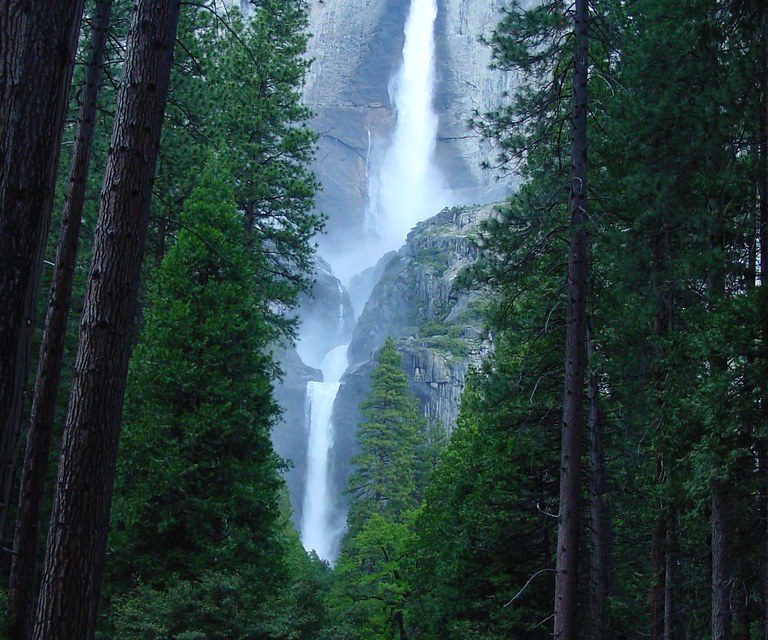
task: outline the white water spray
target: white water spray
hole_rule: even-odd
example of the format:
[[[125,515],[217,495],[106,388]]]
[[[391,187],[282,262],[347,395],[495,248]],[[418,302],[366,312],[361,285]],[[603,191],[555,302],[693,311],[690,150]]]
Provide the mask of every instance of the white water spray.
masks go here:
[[[345,255],[329,256],[334,265],[334,271],[346,281],[352,275],[371,265],[388,251],[398,249],[405,241],[407,234],[414,225],[436,214],[445,207],[453,204],[452,194],[434,160],[438,128],[438,117],[434,110],[433,101],[435,90],[435,23],[437,15],[437,0],[412,0],[404,31],[405,36],[401,66],[391,80],[389,90],[396,122],[392,137],[378,165],[369,156],[366,167],[368,173],[368,193],[369,205],[366,214],[366,238],[360,247],[360,251]]]
[[[396,126],[391,143],[385,155],[369,213],[368,223],[373,225],[381,240],[381,253],[398,248],[404,241],[408,231],[417,223],[437,213],[450,202],[450,195],[443,177],[433,161],[438,129],[438,117],[433,108],[433,99],[435,87],[435,48],[434,27],[437,14],[437,0],[412,0],[409,15],[406,23],[402,65],[391,83],[390,92],[396,115]]]
[[[331,561],[335,559],[336,545],[339,532],[332,521],[332,508],[334,502],[329,490],[330,478],[329,454],[333,443],[333,430],[332,415],[333,405],[340,386],[340,380],[347,367],[347,345],[342,345],[331,350],[325,357],[321,366],[324,382],[309,382],[307,386],[307,407],[309,430],[307,453],[307,470],[301,526],[301,537],[303,545],[308,551],[314,549],[320,558]]]
[[[334,265],[334,272],[344,280],[373,264],[388,251],[400,248],[411,228],[452,203],[451,194],[434,162],[439,118],[432,107],[435,85],[435,43],[434,30],[437,13],[437,0],[412,0],[404,31],[405,37],[401,67],[390,82],[390,95],[396,118],[394,133],[380,163],[366,162],[369,192],[369,207],[366,213],[367,237],[360,243],[358,251],[329,257]],[[331,495],[330,453],[333,443],[332,409],[347,363],[347,344],[328,351],[322,363],[323,382],[309,382],[307,388],[307,413],[309,428],[307,452],[307,469],[301,527],[301,541],[307,550],[315,550],[319,557],[333,562],[344,525],[333,512],[341,496]],[[344,311],[339,309],[339,329]],[[371,161],[370,132],[368,161]],[[309,335],[302,338],[311,341],[314,336]]]

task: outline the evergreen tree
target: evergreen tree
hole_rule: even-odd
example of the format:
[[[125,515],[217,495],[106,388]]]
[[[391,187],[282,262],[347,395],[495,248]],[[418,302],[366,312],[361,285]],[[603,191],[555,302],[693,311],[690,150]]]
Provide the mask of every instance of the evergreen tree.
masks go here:
[[[426,497],[415,523],[415,541],[411,549],[413,594],[407,606],[418,637],[456,639],[470,637],[491,640],[513,637],[550,638],[549,624],[554,593],[554,572],[559,439],[561,424],[562,381],[555,374],[560,371],[565,318],[561,276],[562,253],[558,245],[541,246],[536,262],[510,272],[506,265],[517,264],[525,249],[519,242],[522,221],[537,202],[529,185],[507,204],[500,219],[491,221],[482,237],[486,249],[473,275],[476,280],[495,283],[496,296],[489,309],[488,324],[494,336],[495,352],[483,368],[472,376],[463,396],[458,424],[426,490]]]
[[[268,0],[255,5],[246,20],[236,8],[222,13],[203,5],[184,13],[180,29],[180,50],[172,77],[172,92],[163,135],[154,203],[154,257],[159,262],[173,233],[178,217],[212,148],[227,158],[235,179],[235,195],[246,232],[245,242],[265,259],[257,284],[261,287],[270,324],[283,336],[292,335],[295,323],[286,311],[296,305],[299,292],[310,288],[314,247],[312,239],[322,230],[323,216],[314,210],[314,196],[319,184],[308,166],[314,156],[317,135],[307,126],[312,113],[302,102],[302,88],[310,63],[306,56],[308,11],[305,0]]]
[[[126,590],[136,579],[156,590],[169,588],[177,579],[196,581],[209,571],[221,576],[237,570],[247,576],[250,590],[257,593],[278,576],[282,554],[274,533],[277,515],[278,461],[272,450],[268,432],[277,414],[271,388],[273,367],[267,349],[270,336],[254,284],[258,264],[245,248],[243,226],[235,206],[233,185],[220,162],[209,164],[186,204],[179,233],[158,269],[149,298],[145,325],[132,362],[126,423],[119,464],[110,568],[110,590]]]
[[[376,366],[371,375],[371,388],[361,407],[363,418],[356,437],[360,452],[352,459],[356,469],[349,481],[350,506],[347,532],[342,544],[341,554],[334,572],[334,583],[329,600],[333,636],[341,638],[382,639],[410,637],[410,624],[405,618],[405,605],[410,590],[407,575],[407,550],[413,509],[417,508],[423,488],[418,485],[419,478],[423,477],[425,421],[419,414],[418,404],[408,387],[408,379],[402,369],[402,361],[393,340],[389,337],[378,354]]]
[[[402,369],[402,359],[390,337],[377,356],[377,365],[371,375],[371,385],[369,394],[360,406],[363,419],[355,435],[360,452],[352,460],[355,470],[350,478],[348,491],[350,496],[349,533],[353,535],[360,531],[364,522],[374,514],[396,521],[401,521],[405,513],[418,504],[419,488],[416,484],[418,476],[417,454],[426,429],[426,421],[420,417],[417,401],[410,391],[407,377]]]
[[[302,92],[310,61],[307,57],[308,25],[308,6],[306,0],[260,0],[245,22],[236,19],[231,23],[232,34],[222,39],[214,84],[216,109],[211,110],[208,122],[208,134],[229,157],[236,181],[235,199],[244,215],[247,244],[266,258],[259,282],[271,304],[265,308],[273,325],[281,332],[291,334],[293,326],[285,309],[295,306],[299,292],[310,288],[314,251],[313,238],[322,230],[323,216],[314,210],[314,198],[318,183],[309,166],[314,156],[317,134],[307,126],[312,113],[302,101]]]

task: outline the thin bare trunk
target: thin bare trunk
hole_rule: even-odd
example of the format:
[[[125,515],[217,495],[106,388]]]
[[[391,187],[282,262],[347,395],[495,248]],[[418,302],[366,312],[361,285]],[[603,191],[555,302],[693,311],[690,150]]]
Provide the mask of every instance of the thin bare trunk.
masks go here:
[[[719,481],[715,481],[712,486],[711,497],[711,544],[712,566],[712,640],[732,640],[732,630],[731,592],[732,588],[729,546],[728,523],[729,515],[728,511],[729,499],[725,485]]]
[[[762,13],[761,46],[761,98],[759,108],[759,133],[757,185],[759,200],[758,234],[760,263],[759,268],[761,288],[768,286],[768,10],[764,9]],[[764,387],[761,394],[762,430],[763,441],[761,451],[761,512],[768,516],[768,442],[768,391]],[[762,639],[768,640],[768,517],[763,518],[764,541],[762,577]],[[762,357],[764,365],[768,362],[768,308],[766,308],[766,296],[763,294],[760,320],[764,350]]]
[[[589,639],[594,640],[602,640],[605,634],[605,624],[607,601],[609,590],[610,558],[609,554],[610,534],[610,522],[607,504],[604,497],[607,490],[607,477],[604,448],[603,426],[600,411],[598,378],[595,370],[590,370],[588,387],[589,407],[588,423],[589,429],[589,501],[590,527],[590,586]],[[587,354],[591,369],[594,362],[594,348],[591,321],[588,325]]]
[[[565,378],[561,454],[560,494],[554,614],[554,636],[556,640],[574,640],[576,636],[578,585],[581,456],[583,447],[586,309],[588,270],[587,201],[587,158],[588,44],[589,15],[588,0],[575,0],[572,122],[571,175],[569,206],[571,233],[568,272],[565,360]]]
[[[79,242],[80,225],[85,198],[96,114],[97,102],[112,5],[112,0],[99,0],[96,4],[85,88],[83,92],[70,168],[68,194],[63,210],[54,272],[40,353],[36,383],[20,487],[11,568],[8,611],[9,633],[12,640],[24,640],[29,636],[36,597],[40,518],[50,451],[56,403],[59,386],[72,287]]]
[[[668,518],[666,527],[665,546],[665,567],[664,590],[664,640],[674,640],[675,636],[676,619],[675,604],[675,583],[676,579],[675,570],[676,566],[677,538],[677,521],[674,509],[670,511]]]
[[[650,599],[651,621],[650,636],[652,640],[662,640],[664,635],[664,625],[665,581],[666,577],[664,544],[666,540],[666,517],[658,517],[652,538],[651,547],[651,577],[652,581]]]
[[[729,505],[731,497],[728,485],[731,479],[715,479],[711,484],[711,608],[711,624],[712,640],[731,640],[733,633],[733,619],[731,593],[733,580],[730,553],[731,539]],[[725,266],[722,260],[718,259],[709,269],[707,287],[710,300],[710,308],[716,308],[717,303],[725,294]],[[714,200],[710,205],[711,210],[715,212],[712,223],[711,248],[716,252],[722,252],[724,245],[724,225],[719,203]],[[710,355],[709,363],[712,376],[722,375],[729,365],[726,359],[721,353],[715,352]],[[715,414],[715,425],[719,424],[722,420]],[[713,153],[714,162],[717,163],[719,158]],[[724,473],[730,473],[726,466]]]
[[[73,380],[47,542],[42,584],[33,633],[33,640],[91,640],[94,634],[104,559],[125,387],[149,216],[149,206],[167,94],[180,6],[179,0],[137,0],[134,4],[123,79],[118,99],[102,193]]]

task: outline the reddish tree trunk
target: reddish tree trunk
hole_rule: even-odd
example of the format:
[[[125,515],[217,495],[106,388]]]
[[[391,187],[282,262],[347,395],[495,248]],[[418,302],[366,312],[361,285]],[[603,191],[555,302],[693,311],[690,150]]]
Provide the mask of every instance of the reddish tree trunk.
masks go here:
[[[605,624],[607,601],[609,591],[610,559],[609,553],[610,537],[610,522],[607,504],[604,497],[607,489],[607,477],[604,448],[603,424],[600,413],[598,379],[595,371],[590,371],[588,388],[589,406],[588,424],[589,428],[589,496],[590,531],[590,589],[589,638],[593,640],[602,640],[605,634]],[[589,324],[587,346],[588,362],[593,363],[594,349],[591,324]]]
[[[112,5],[112,0],[99,0],[96,4],[85,88],[79,113],[70,169],[68,194],[63,210],[56,260],[39,360],[16,517],[8,603],[9,634],[12,640],[24,640],[29,636],[36,595],[40,515],[50,451],[57,395],[59,386],[70,301],[79,241],[80,224],[84,205],[96,114],[97,102]]]
[[[572,123],[570,206],[571,236],[568,271],[565,361],[565,380],[561,453],[561,465],[554,617],[554,636],[556,640],[574,640],[576,636],[578,582],[581,456],[583,445],[586,309],[588,270],[587,205],[587,158],[588,42],[588,0],[575,0]]]
[[[677,522],[675,513],[672,509],[669,514],[666,527],[665,544],[665,567],[664,590],[664,640],[673,640],[675,636],[676,621],[675,608],[675,576],[676,560],[675,556],[677,549]]]
[[[732,589],[730,563],[728,525],[728,505],[729,497],[723,483],[716,481],[712,485],[711,500],[711,545],[712,567],[712,640],[732,640],[732,631],[731,591]]]
[[[19,447],[21,415],[24,402],[31,346],[35,328],[36,304],[42,262],[49,226],[62,133],[83,8],[84,0],[49,0],[45,2],[26,0],[6,0],[0,7],[0,310],[0,467],[0,536],[4,532]]]
[[[650,597],[651,623],[650,636],[652,640],[662,640],[664,635],[665,577],[666,579],[664,546],[666,538],[666,521],[664,517],[659,517],[652,537],[651,548],[651,576],[652,580]]]
[[[169,81],[180,4],[179,0],[136,0],[133,7],[124,76],[118,100],[102,194],[70,398],[47,543],[42,584],[33,634],[34,640],[88,640],[93,639],[103,566],[125,387],[139,287],[139,279],[147,232],[151,192]]]

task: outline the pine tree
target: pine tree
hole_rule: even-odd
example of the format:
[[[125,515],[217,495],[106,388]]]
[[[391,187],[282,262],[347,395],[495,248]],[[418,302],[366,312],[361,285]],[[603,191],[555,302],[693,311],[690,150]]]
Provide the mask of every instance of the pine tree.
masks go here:
[[[206,567],[244,559],[265,543],[276,517],[277,460],[271,450],[269,432],[277,410],[271,395],[273,367],[266,351],[269,335],[254,284],[258,263],[246,252],[241,218],[235,206],[233,184],[223,163],[210,163],[186,203],[177,235],[155,276],[149,296],[142,337],[133,355],[126,410],[127,421],[121,446],[114,517],[113,570],[124,574],[128,583],[135,574],[160,584],[173,573],[195,575]]]
[[[256,610],[283,573],[283,548],[277,537],[278,495],[278,460],[272,450],[269,433],[277,412],[272,396],[273,366],[267,350],[270,333],[255,286],[258,264],[245,247],[242,221],[235,204],[233,183],[224,164],[218,161],[209,164],[186,203],[176,238],[162,261],[150,291],[142,339],[134,352],[117,480],[110,559],[108,590],[122,600],[115,623],[121,630],[117,637],[132,637],[140,622],[136,606],[148,607],[154,597],[166,603],[202,588],[197,609],[188,609],[189,620],[178,619],[172,624],[194,630],[196,616],[204,617],[205,607],[214,607],[206,589],[247,590],[232,606],[247,606],[239,614],[242,625],[255,625],[259,615]],[[146,612],[160,615],[163,605]],[[223,607],[216,615],[227,616]]]
[[[409,638],[410,626],[405,617],[406,600],[410,589],[406,572],[411,517],[420,500],[419,478],[423,477],[425,421],[420,415],[417,401],[409,390],[407,377],[402,369],[402,359],[390,337],[377,355],[377,364],[372,373],[369,394],[361,404],[362,421],[356,435],[359,452],[353,459],[355,470],[349,481],[350,506],[347,530],[334,574],[334,586],[329,599],[335,637],[364,639]]]
[[[270,315],[272,324],[284,334],[291,334],[293,326],[288,315],[280,311],[295,306],[299,292],[311,286],[309,275],[313,272],[314,238],[322,229],[324,217],[314,209],[314,197],[319,185],[310,167],[318,135],[307,126],[312,114],[302,101],[303,87],[310,63],[306,55],[308,37],[308,5],[306,0],[262,0],[254,5],[247,21],[234,20],[231,25],[234,35],[222,39],[216,73],[214,103],[208,124],[208,134],[227,154],[231,161],[236,181],[236,200],[245,217],[246,242],[266,257],[265,268],[260,278],[260,284],[278,312]]]
[[[52,640],[77,637],[88,640],[94,636],[103,567],[126,380],[138,299],[140,272],[149,218],[150,200],[180,9],[178,0],[150,1],[139,0],[134,4],[123,79],[115,117],[81,325],[75,371],[64,435],[47,541],[43,577],[33,636],[37,640]]]
[[[272,327],[283,336],[292,334],[296,324],[285,310],[295,306],[299,292],[311,286],[313,239],[322,229],[323,216],[314,209],[314,195],[319,185],[309,166],[314,156],[317,134],[307,126],[312,112],[302,103],[302,90],[310,62],[306,56],[308,33],[308,9],[305,0],[267,0],[254,5],[246,20],[235,7],[223,13],[200,6],[184,13],[180,27],[180,47],[172,76],[172,97],[165,119],[153,208],[153,232],[150,238],[156,263],[160,261],[185,203],[212,147],[228,158],[236,180],[236,199],[243,216],[247,244],[267,258],[259,279]]]
[[[377,357],[377,365],[371,375],[371,384],[369,394],[360,406],[363,418],[355,437],[360,451],[352,460],[355,470],[350,479],[348,492],[350,496],[349,533],[354,536],[370,516],[377,514],[394,521],[400,521],[406,512],[417,505],[418,451],[426,426],[425,420],[420,417],[417,401],[409,389],[407,377],[402,369],[402,358],[396,349],[394,341],[390,338],[385,343]]]
[[[589,0],[575,0],[573,36],[574,42],[571,111],[571,164],[569,206],[571,240],[568,265],[567,308],[565,354],[565,384],[563,406],[563,427],[561,445],[561,472],[554,617],[555,640],[574,640],[577,636],[578,579],[580,524],[580,482],[584,432],[584,393],[586,362],[586,303],[589,274],[589,262],[587,192],[588,187],[587,170],[587,129],[589,50]]]

